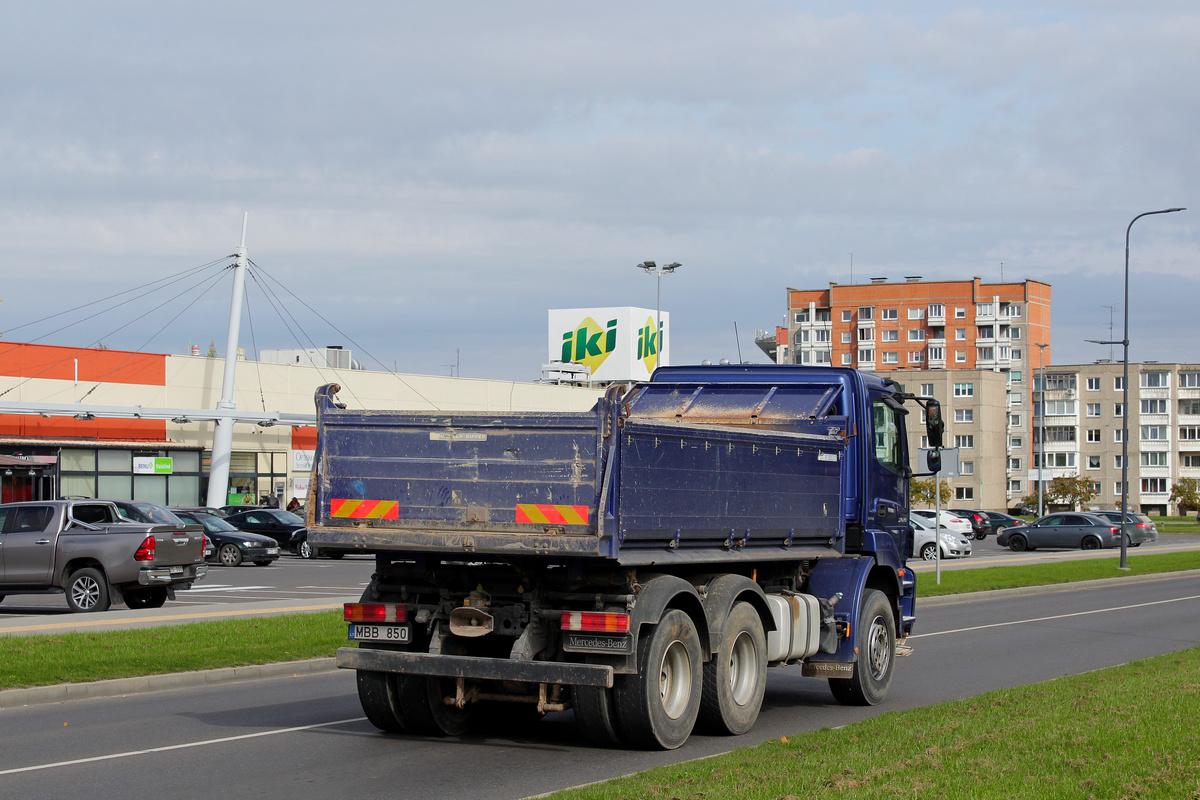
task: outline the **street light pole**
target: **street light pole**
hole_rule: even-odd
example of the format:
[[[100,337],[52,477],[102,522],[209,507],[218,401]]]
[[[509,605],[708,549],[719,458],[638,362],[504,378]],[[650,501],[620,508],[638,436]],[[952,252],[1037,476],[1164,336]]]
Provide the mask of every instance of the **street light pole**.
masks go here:
[[[658,268],[655,261],[647,261],[637,264],[637,268],[643,269],[647,274],[657,275],[656,316],[656,355],[662,356],[664,338],[661,321],[661,278],[664,273],[668,274],[672,273],[682,265],[676,261]]]
[[[1128,522],[1128,460],[1129,424],[1130,410],[1128,401],[1129,395],[1129,272],[1130,232],[1134,222],[1145,216],[1178,212],[1186,208],[1170,208],[1161,210],[1141,213],[1133,218],[1127,227],[1125,242],[1124,293],[1123,355],[1122,404],[1122,480],[1120,509],[1122,522],[1121,529],[1121,552],[1119,569],[1127,570],[1127,537],[1125,533]]]
[[[1038,519],[1044,515],[1043,504],[1044,471],[1045,467],[1044,461],[1045,445],[1044,441],[1045,431],[1044,421],[1045,413],[1046,390],[1044,374],[1044,350],[1050,343],[1034,343],[1039,349],[1040,376],[1039,381],[1039,401],[1038,405],[1039,421],[1038,494]]]

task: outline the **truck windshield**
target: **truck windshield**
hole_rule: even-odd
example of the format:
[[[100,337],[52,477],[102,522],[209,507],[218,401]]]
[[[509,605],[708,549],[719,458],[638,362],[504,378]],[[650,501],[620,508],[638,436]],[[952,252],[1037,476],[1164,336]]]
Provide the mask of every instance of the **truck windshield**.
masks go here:
[[[902,471],[903,466],[902,445],[899,434],[899,426],[896,418],[897,412],[879,398],[873,402],[874,434],[874,446],[876,460],[881,464],[898,473]]]

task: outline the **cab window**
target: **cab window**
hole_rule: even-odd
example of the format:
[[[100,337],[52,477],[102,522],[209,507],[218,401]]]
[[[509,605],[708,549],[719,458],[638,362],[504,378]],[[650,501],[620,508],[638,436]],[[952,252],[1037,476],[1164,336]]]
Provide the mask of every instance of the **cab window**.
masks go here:
[[[880,400],[876,400],[873,404],[874,442],[875,459],[881,464],[896,472],[901,472],[903,467],[902,451],[896,410]]]

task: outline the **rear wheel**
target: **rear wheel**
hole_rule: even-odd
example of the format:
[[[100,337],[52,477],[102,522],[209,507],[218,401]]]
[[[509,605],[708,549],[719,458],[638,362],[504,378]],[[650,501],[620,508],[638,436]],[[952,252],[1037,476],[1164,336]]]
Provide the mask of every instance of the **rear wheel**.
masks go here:
[[[1022,552],[1028,549],[1028,543],[1026,538],[1020,534],[1014,534],[1010,536],[1008,544],[1011,550],[1015,552]]]
[[[111,605],[108,583],[103,573],[96,568],[81,568],[72,574],[65,587],[68,606],[74,612],[97,612],[107,610]]]
[[[862,598],[856,636],[856,650],[858,655],[851,678],[829,678],[830,688],[838,702],[844,705],[876,705],[886,697],[894,671],[895,651],[895,619],[886,596],[878,590],[866,589]]]
[[[987,533],[986,531],[980,531],[975,534],[975,539],[978,541],[982,541],[986,539]]]
[[[230,542],[221,546],[219,550],[218,557],[221,564],[228,567],[235,567],[241,565],[243,558],[240,548]]]
[[[410,732],[417,734],[440,736],[460,736],[470,729],[475,709],[471,704],[460,709],[445,702],[446,698],[455,694],[455,680],[433,676],[412,675],[404,677],[399,683],[399,693],[401,716]]]
[[[338,552],[336,553],[329,553],[328,556],[331,559],[337,560],[343,558],[345,554]]]
[[[1081,542],[1081,549],[1086,550],[1093,550],[1100,549],[1102,545],[1101,541],[1097,538],[1093,536],[1085,536]]]
[[[407,729],[401,707],[399,695],[399,682],[404,679],[397,674],[360,670],[357,674],[357,685],[360,703],[368,719],[374,726],[387,733],[404,733]]]
[[[266,560],[257,560],[253,562],[255,566],[263,567],[271,565],[272,561],[268,559]]]
[[[682,610],[672,609],[666,612],[658,623],[640,636],[638,644],[638,670],[635,675],[619,675],[614,690],[621,731],[632,745],[649,749],[675,749],[682,745],[691,733],[698,715],[702,690],[702,655],[698,633],[691,618]]]
[[[704,728],[721,734],[740,735],[750,731],[759,714],[765,690],[766,676],[766,636],[759,613],[749,603],[741,602],[733,606],[722,629],[722,643],[719,649],[703,667],[703,690],[698,721]]]
[[[125,591],[123,595],[126,606],[131,609],[159,608],[164,605],[168,597],[166,587],[151,587],[143,589],[133,589]]]

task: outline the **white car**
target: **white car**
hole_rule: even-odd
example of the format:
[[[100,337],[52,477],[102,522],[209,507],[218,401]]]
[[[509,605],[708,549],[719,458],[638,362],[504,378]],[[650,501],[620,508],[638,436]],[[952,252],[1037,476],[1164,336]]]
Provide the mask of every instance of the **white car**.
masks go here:
[[[941,510],[939,518],[939,526],[949,530],[969,537],[973,537],[973,528],[970,521],[946,510]],[[934,519],[935,511],[927,509],[911,509],[909,517],[919,516],[926,522],[932,525]]]
[[[915,556],[928,561],[935,559],[933,522],[917,514],[911,514],[909,522],[914,531],[914,544],[913,551]],[[939,530],[941,558],[951,558],[968,557],[973,553],[970,536],[951,531],[942,526]]]

